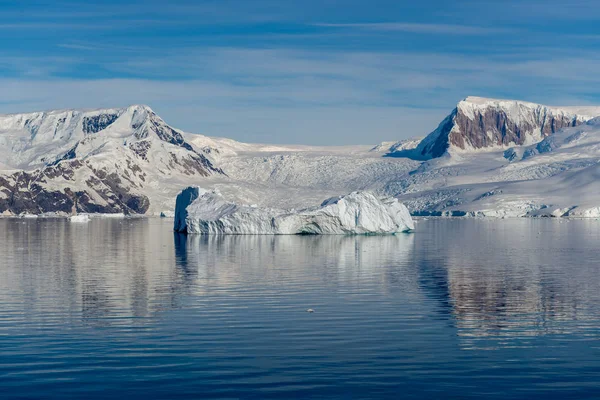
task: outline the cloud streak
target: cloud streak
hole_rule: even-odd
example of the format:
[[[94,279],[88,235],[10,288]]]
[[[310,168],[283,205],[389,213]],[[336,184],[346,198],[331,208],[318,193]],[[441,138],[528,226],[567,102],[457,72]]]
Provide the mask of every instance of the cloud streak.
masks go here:
[[[482,27],[478,26],[443,24],[430,24],[422,23],[383,22],[379,23],[321,23],[311,24],[314,26],[329,28],[339,28],[356,29],[372,31],[395,32],[399,32],[437,35],[441,34],[462,35],[486,35],[504,33],[517,33],[516,29]]]
[[[497,55],[493,57],[430,53],[338,52],[233,48],[180,51],[159,55],[146,53],[117,62],[110,60],[101,67],[113,71],[112,75],[132,77],[116,79],[64,79],[60,68],[76,69],[78,60],[26,59],[0,58],[0,65],[26,65],[34,71],[39,66],[55,66],[41,74],[0,80],[4,103],[0,108],[2,112],[28,111],[37,109],[123,106],[133,103],[147,103],[174,125],[189,131],[231,137],[239,140],[277,143],[300,142],[319,144],[372,143],[428,133],[453,108],[457,101],[469,95],[523,99],[541,103],[570,105],[593,101],[593,90],[600,82],[596,72],[600,67],[600,58],[587,54],[558,61],[548,53],[546,58],[531,59],[519,54]],[[178,70],[180,79],[166,79],[171,67]]]
[[[419,2],[347,0],[341,8],[338,0],[307,0],[303,2],[222,0],[199,2],[173,0],[167,7],[159,0],[135,0],[125,3],[115,0],[95,4],[79,2],[24,0],[0,5],[0,32],[13,39],[4,41],[0,50],[1,112],[66,107],[93,107],[148,103],[174,125],[189,130],[253,141],[280,142],[299,141],[333,144],[372,142],[427,134],[460,99],[470,95],[521,99],[551,104],[600,102],[600,95],[593,92],[599,83],[600,58],[595,50],[596,26],[586,19],[600,9],[593,1],[575,0],[574,6],[557,0],[494,1],[470,0]],[[587,14],[584,18],[568,10]]]

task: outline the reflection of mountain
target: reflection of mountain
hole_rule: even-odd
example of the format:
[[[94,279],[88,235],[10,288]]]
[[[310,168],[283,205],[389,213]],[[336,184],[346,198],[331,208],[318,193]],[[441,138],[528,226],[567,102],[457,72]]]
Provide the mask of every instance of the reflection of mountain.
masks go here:
[[[64,318],[81,319],[94,324],[124,324],[122,318],[136,318],[138,324],[160,311],[179,307],[191,296],[199,304],[208,299],[230,301],[252,298],[259,302],[281,302],[281,296],[298,296],[297,300],[306,301],[305,295],[331,297],[326,291],[334,290],[337,297],[354,296],[352,302],[371,301],[374,293],[383,294],[391,307],[414,302],[416,312],[424,318],[432,311],[444,320],[450,318],[464,347],[510,345],[516,340],[547,334],[565,333],[585,329],[584,322],[595,319],[600,283],[596,258],[600,227],[593,221],[560,222],[552,220],[432,220],[419,224],[416,234],[378,237],[352,236],[185,236],[171,233],[170,222],[156,219],[95,220],[85,225],[72,224],[64,220],[0,220],[0,304],[29,315],[42,315],[56,323],[68,322]]]
[[[173,248],[173,237],[169,225],[159,220],[146,219],[124,220],[95,220],[85,225],[72,224],[65,220],[2,220],[0,232],[1,252],[9,257],[1,261],[0,295],[23,297],[29,313],[44,312],[39,308],[64,308],[67,303],[72,316],[99,322],[99,318],[110,317],[149,317],[161,309],[177,307],[179,297],[189,282],[189,275],[176,270]]]
[[[464,345],[471,345],[479,339],[521,338],[547,334],[565,333],[584,328],[575,321],[591,319],[599,296],[596,289],[600,284],[595,257],[595,250],[599,228],[586,221],[569,222],[516,220],[498,221],[464,221],[429,221],[430,229],[435,235],[416,236],[415,248],[418,254],[421,287],[450,309]],[[574,265],[575,254],[579,264]],[[461,232],[460,236],[451,233]]]

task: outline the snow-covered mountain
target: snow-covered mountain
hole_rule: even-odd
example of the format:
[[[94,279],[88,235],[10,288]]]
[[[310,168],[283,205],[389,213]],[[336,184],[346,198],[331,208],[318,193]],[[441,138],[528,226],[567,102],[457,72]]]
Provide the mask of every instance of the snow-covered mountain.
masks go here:
[[[418,166],[418,161],[384,158],[382,153],[370,152],[372,145],[329,147],[247,144],[224,138],[217,138],[183,132],[169,126],[147,106],[135,105],[125,108],[94,110],[62,110],[22,114],[0,115],[0,213],[8,214],[61,212],[69,214],[75,212],[154,214],[174,209],[176,196],[182,188],[193,185],[219,189],[232,201],[275,207],[305,207],[318,204],[325,198],[368,188],[392,178],[402,176]]]
[[[74,211],[113,213],[117,212],[146,213],[151,207],[151,198],[160,201],[168,182],[187,181],[195,177],[204,177],[214,174],[222,174],[203,153],[194,149],[184,138],[183,133],[170,127],[147,106],[136,105],[125,108],[94,110],[64,110],[0,116],[0,158],[2,162],[0,176],[0,212],[21,213],[65,212],[70,213]]]
[[[552,107],[517,101],[494,100],[469,97],[461,102],[436,130],[424,139],[411,139],[377,145],[328,147],[252,144],[188,133],[172,128],[146,106],[99,110],[69,110],[0,116],[0,213],[89,212],[114,213],[118,212],[153,215],[174,209],[176,196],[185,187],[196,185],[208,190],[218,190],[229,203],[284,209],[300,209],[320,205],[322,199],[356,191],[372,191],[379,195],[396,197],[416,215],[461,215],[506,216],[543,215],[600,216],[600,126],[600,107]]]
[[[373,152],[386,153],[397,153],[401,152],[415,149],[420,143],[423,139],[424,137],[405,139],[399,141],[393,142],[391,141],[383,142],[376,146],[369,150]]]
[[[442,157],[425,162],[408,176],[388,185],[384,191],[397,197],[407,205],[413,214],[422,215],[490,216],[495,217],[544,216],[600,217],[600,118],[595,118],[579,126],[565,128],[532,145],[482,153],[463,154],[459,157]]]
[[[595,117],[600,115],[600,107],[553,107],[520,101],[488,99],[477,97],[469,97],[458,103],[457,107],[443,120],[435,130],[419,143],[414,153],[417,158],[426,159],[436,158],[448,154],[491,150],[535,143],[563,128],[577,126]]]

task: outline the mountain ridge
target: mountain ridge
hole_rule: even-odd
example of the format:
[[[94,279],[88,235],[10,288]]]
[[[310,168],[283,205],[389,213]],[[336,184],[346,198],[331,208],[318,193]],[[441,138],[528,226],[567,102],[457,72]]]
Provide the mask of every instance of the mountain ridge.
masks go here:
[[[168,185],[168,181],[178,180],[183,182],[193,176],[204,177],[214,174],[223,174],[222,170],[216,168],[203,152],[196,149],[184,139],[184,133],[171,127],[146,105],[133,105],[123,108],[103,108],[91,110],[77,110],[72,109],[16,114],[0,115],[0,151],[5,171],[0,177],[0,211],[13,213],[76,212],[126,213],[143,214],[149,210],[151,202],[147,192],[154,186]]]
[[[400,199],[415,213],[423,215],[454,215],[517,216],[549,213],[559,215],[600,215],[600,187],[594,182],[600,162],[600,126],[589,114],[572,112],[600,113],[598,107],[570,107],[563,109],[527,102],[470,97],[461,101],[430,135],[422,139],[411,139],[366,146],[313,146],[254,144],[188,133],[171,127],[146,105],[132,105],[124,108],[72,109],[0,115],[0,213],[12,215],[27,213],[117,213],[154,215],[173,210],[177,193],[184,187],[199,185],[208,190],[217,189],[231,202],[266,207],[307,208],[323,199],[355,191],[371,191]],[[573,186],[576,182],[585,183],[586,190]],[[576,205],[569,193],[578,193]]]
[[[471,96],[461,100],[449,115],[439,124],[437,128],[422,140],[413,153],[414,157],[424,160],[443,156],[448,154],[504,148],[515,146],[529,145],[540,141],[545,137],[563,128],[579,125],[595,117],[600,115],[600,107],[582,107],[572,106],[563,108],[516,100],[507,100],[476,97]]]

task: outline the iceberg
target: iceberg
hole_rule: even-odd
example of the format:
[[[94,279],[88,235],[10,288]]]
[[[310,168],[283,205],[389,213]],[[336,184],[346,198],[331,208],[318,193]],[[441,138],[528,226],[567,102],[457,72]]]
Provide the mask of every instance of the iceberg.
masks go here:
[[[369,192],[355,192],[326,200],[320,206],[298,210],[285,210],[235,204],[227,201],[216,191],[209,191],[196,187],[188,187],[177,196],[175,213],[174,230],[178,232],[215,235],[222,234],[236,235],[255,234],[289,235],[298,234],[394,234],[414,230],[414,223],[407,208],[395,198],[380,198]]]
[[[69,217],[70,222],[79,223],[86,223],[90,221],[90,219],[89,215],[85,214],[80,214],[76,215],[73,215]]]

